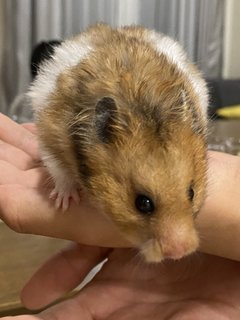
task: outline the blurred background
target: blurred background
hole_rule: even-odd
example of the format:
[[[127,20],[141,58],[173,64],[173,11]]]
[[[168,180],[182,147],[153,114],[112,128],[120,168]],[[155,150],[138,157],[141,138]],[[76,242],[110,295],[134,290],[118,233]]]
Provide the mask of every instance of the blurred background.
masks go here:
[[[221,77],[223,68],[224,26],[227,18],[225,10],[225,0],[219,0],[128,0],[9,0],[0,0],[0,70],[1,74],[0,91],[0,110],[5,113],[10,113],[10,107],[17,95],[27,90],[30,80],[30,59],[33,48],[36,44],[44,40],[63,39],[80,32],[90,25],[100,21],[106,22],[114,26],[129,24],[140,24],[160,31],[178,39],[187,51],[190,58],[198,64],[207,77]]]

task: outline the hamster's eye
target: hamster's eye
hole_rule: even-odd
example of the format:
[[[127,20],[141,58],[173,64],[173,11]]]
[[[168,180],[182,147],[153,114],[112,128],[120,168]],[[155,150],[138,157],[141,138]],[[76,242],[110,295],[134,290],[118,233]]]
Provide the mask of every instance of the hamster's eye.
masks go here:
[[[143,214],[148,214],[146,215],[152,214],[155,208],[154,205],[153,201],[148,197],[144,195],[138,195],[135,200],[135,205],[138,211]]]
[[[194,195],[194,191],[191,185],[188,190],[188,197],[190,201],[193,201]]]

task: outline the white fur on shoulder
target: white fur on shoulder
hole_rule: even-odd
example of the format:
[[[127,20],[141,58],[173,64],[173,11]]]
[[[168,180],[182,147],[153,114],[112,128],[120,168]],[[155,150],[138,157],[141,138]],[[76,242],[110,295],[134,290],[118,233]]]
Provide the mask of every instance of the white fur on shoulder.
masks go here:
[[[175,41],[169,37],[151,30],[145,33],[145,41],[149,42],[159,53],[167,56],[169,60],[177,66],[181,72],[182,72],[187,76],[191,83],[194,91],[199,96],[202,103],[202,109],[205,115],[207,113],[208,101],[208,94],[205,82],[200,76],[201,75],[189,69],[189,63],[187,60],[186,54],[178,42]]]
[[[27,94],[31,99],[33,108],[34,108],[36,113],[39,109],[44,108],[47,104],[47,100],[50,93],[54,91],[56,84],[57,79],[60,74],[67,69],[75,66],[83,59],[87,56],[92,49],[89,37],[83,36],[75,40],[68,40],[63,43],[59,46],[55,48],[55,52],[52,58],[44,63],[40,68],[40,71]]]

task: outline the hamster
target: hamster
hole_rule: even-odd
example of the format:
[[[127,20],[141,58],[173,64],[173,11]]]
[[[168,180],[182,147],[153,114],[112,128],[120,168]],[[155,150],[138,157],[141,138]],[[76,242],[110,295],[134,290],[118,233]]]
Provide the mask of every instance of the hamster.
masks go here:
[[[104,24],[97,24],[79,35],[65,41],[55,49],[54,55],[40,67],[39,74],[31,86],[28,95],[31,99],[34,110],[42,159],[55,183],[55,189],[51,196],[57,198],[57,206],[66,208],[71,197],[78,203],[78,189],[82,189],[112,220],[123,234],[143,255],[148,262],[159,262],[166,258],[178,259],[195,251],[199,245],[199,237],[195,224],[195,219],[204,199],[206,187],[206,135],[208,95],[205,82],[196,67],[188,61],[186,55],[179,44],[167,36],[139,26],[127,26],[114,29]]]

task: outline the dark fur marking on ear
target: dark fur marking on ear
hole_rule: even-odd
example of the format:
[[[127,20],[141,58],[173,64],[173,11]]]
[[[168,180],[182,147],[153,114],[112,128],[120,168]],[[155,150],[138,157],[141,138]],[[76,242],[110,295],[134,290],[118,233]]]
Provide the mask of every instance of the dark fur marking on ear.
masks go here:
[[[113,126],[116,115],[116,111],[117,109],[115,101],[110,97],[103,97],[96,105],[95,112],[96,118],[95,122],[96,128],[96,132],[99,139],[104,143],[109,143],[112,141],[113,135]]]

